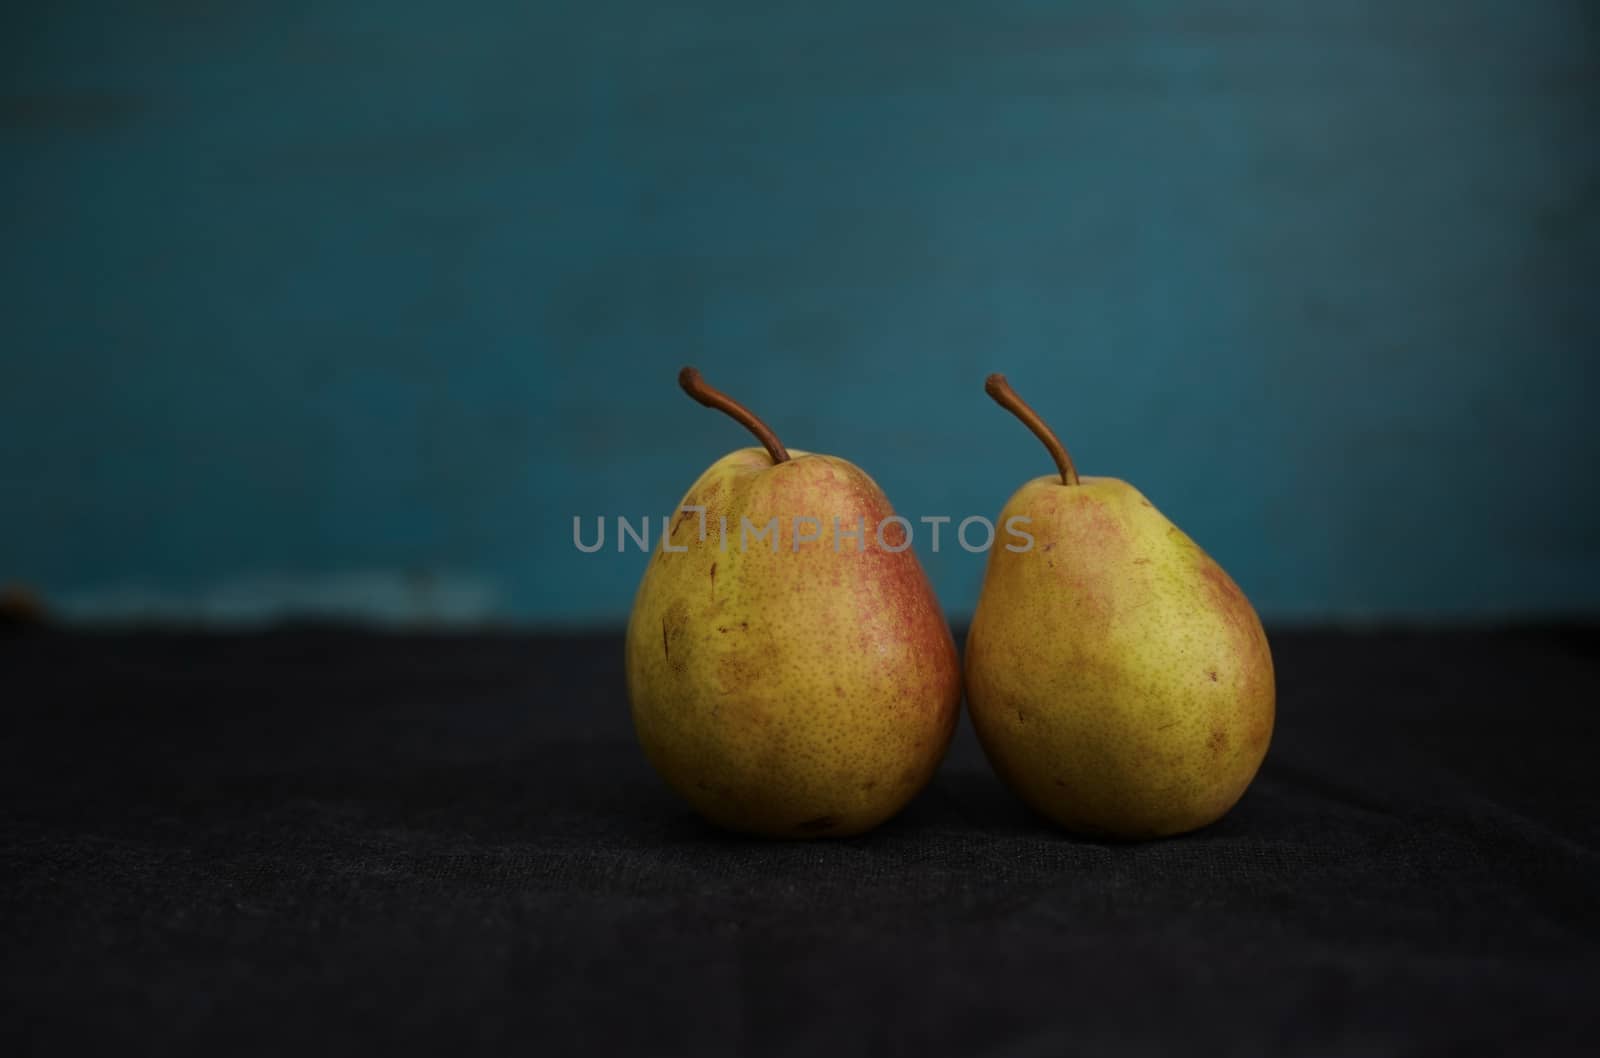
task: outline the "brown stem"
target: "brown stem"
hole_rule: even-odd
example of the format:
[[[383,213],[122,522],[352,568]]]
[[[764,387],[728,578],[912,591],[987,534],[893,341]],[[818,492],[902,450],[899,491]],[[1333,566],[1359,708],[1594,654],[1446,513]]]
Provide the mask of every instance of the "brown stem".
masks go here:
[[[1072,461],[1065,448],[1052,430],[1024,400],[1013,390],[1003,374],[996,373],[987,376],[985,390],[998,404],[1018,417],[1029,430],[1034,433],[1050,452],[1059,470],[1064,485],[1071,486],[1079,484],[1079,477]]]
[[[706,383],[696,368],[685,366],[680,372],[678,378],[681,388],[693,399],[703,405],[726,413],[751,431],[766,449],[775,465],[791,460],[787,450],[768,426],[744,406]]]

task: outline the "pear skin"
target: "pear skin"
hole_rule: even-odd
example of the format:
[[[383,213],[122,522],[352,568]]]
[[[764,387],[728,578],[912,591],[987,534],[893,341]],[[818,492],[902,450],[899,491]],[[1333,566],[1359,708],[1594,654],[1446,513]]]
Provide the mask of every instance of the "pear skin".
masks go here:
[[[636,733],[649,760],[669,785],[706,819],[734,831],[793,838],[850,836],[869,830],[895,814],[927,783],[944,754],[954,729],[961,693],[960,665],[951,634],[924,573],[896,523],[878,541],[876,527],[894,511],[874,480],[851,463],[831,456],[784,450],[773,437],[771,447],[736,450],[714,463],[684,495],[680,507],[705,507],[704,531],[698,513],[680,511],[649,562],[635,599],[626,635],[626,673]],[[776,517],[779,525],[767,539],[754,535]],[[683,384],[710,390],[695,375]]]
[[[1060,449],[1060,474],[1029,480],[1006,502],[999,525],[1016,518],[1034,542],[1025,550],[992,549],[964,655],[969,712],[987,756],[1004,781],[1030,806],[1072,831],[1127,838],[1155,838],[1190,831],[1218,820],[1239,800],[1262,764],[1274,728],[1275,688],[1272,657],[1261,623],[1244,594],[1222,568],[1131,485],[1112,478],[1079,477]]]

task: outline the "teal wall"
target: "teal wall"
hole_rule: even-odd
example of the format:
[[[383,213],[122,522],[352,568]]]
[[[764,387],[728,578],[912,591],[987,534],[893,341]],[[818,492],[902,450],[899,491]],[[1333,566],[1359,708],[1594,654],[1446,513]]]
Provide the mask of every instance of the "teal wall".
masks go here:
[[[685,361],[762,411],[791,446],[840,454],[869,470],[906,514],[994,513],[1021,480],[1049,469],[1043,450],[981,394],[984,373],[1000,369],[1057,424],[1085,471],[1130,479],[1229,568],[1269,618],[1481,618],[1600,612],[1593,367],[1600,344],[1600,146],[1596,8],[1575,2],[1079,3],[508,3],[73,3],[10,5],[0,20],[0,580],[26,581],[68,617],[253,617],[294,610],[382,617],[611,623],[625,617],[643,556],[574,553],[572,515],[665,513],[704,466],[745,438],[676,391],[673,373]],[[982,559],[950,548],[927,562],[950,612],[971,611]]]

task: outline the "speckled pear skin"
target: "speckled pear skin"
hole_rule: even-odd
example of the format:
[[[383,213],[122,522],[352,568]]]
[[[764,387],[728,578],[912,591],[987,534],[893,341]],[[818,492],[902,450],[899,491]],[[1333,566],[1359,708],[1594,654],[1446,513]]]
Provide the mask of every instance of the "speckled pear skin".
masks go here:
[[[669,540],[679,553],[657,547],[639,587],[626,635],[626,672],[636,733],[647,756],[669,785],[707,819],[731,830],[786,838],[839,837],[863,833],[891,817],[925,786],[946,751],[956,722],[961,692],[960,663],[951,633],[912,549],[893,553],[879,546],[873,527],[894,511],[872,478],[843,459],[791,450],[791,460],[775,464],[762,448],[746,448],[719,459],[690,488],[681,505],[706,507],[706,539],[693,512],[675,516]],[[743,552],[738,544],[742,516],[759,528],[776,515],[781,520],[778,553],[752,536]],[[822,521],[818,539],[794,546],[793,517],[801,515]],[[847,533],[865,519],[864,551],[847,535],[836,552],[832,518]],[[903,528],[892,524],[883,535],[890,548],[905,542]],[[727,550],[720,549],[719,516],[728,520]]]
[[[1240,799],[1265,757],[1274,725],[1275,691],[1272,657],[1261,623],[1244,595],[1222,568],[1130,485],[1115,479],[1086,477],[1071,487],[1054,475],[1029,481],[1008,500],[998,525],[1015,516],[1030,517],[1034,546],[1022,554],[1005,550],[1003,532],[989,556],[985,579],[964,654],[969,712],[986,753],[1003,780],[1029,805],[1074,832],[1128,838],[1154,838],[1187,832],[1218,820]]]

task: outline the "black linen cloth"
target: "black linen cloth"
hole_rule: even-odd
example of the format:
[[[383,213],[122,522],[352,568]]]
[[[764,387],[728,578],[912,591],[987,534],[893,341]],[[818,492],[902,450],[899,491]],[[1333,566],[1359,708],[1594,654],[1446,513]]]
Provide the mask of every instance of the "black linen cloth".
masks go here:
[[[34,633],[0,641],[4,1046],[9,1053],[270,1054],[323,1053],[934,1054],[1592,1054],[1600,1052],[1600,858],[1596,633],[1569,629],[1486,632],[1274,632],[1279,688],[1278,730],[1264,770],[1240,805],[1215,827],[1146,845],[1073,839],[1029,814],[988,770],[966,721],[932,786],[897,819],[858,840],[783,843],[726,836],[697,821],[651,773],[632,737],[617,637],[393,636],[306,629],[250,635]]]

